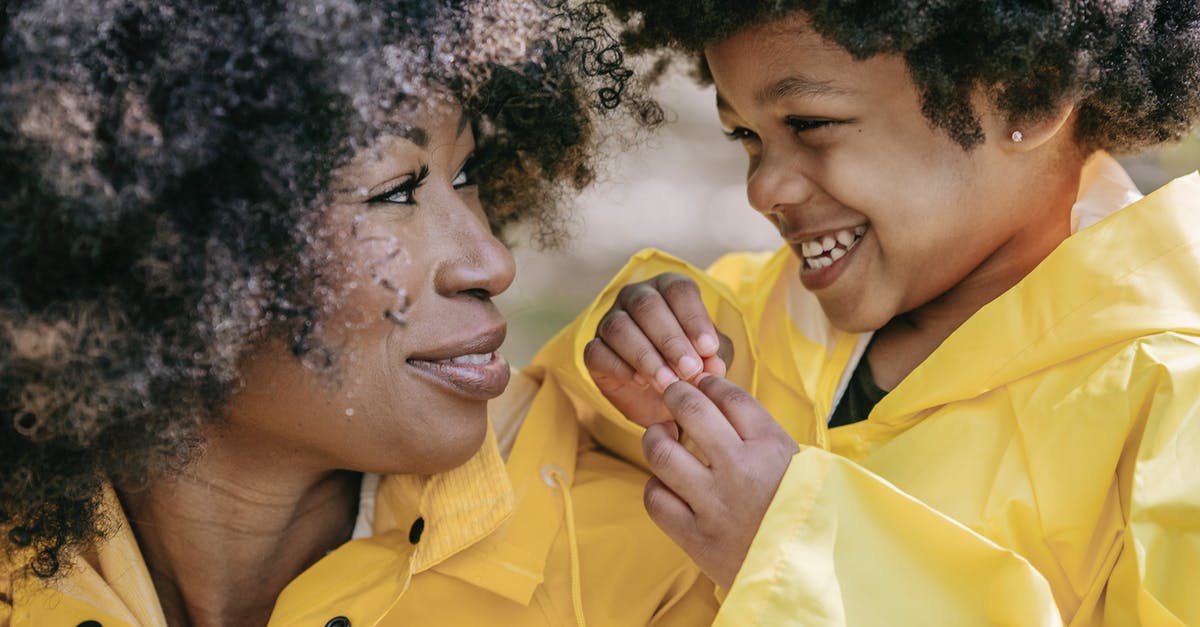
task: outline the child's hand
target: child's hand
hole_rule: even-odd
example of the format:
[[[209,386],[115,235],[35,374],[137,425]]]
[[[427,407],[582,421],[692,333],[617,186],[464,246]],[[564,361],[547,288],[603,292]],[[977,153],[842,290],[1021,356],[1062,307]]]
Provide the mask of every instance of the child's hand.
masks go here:
[[[676,422],[650,425],[643,438],[643,451],[653,473],[644,493],[645,505],[652,519],[687,553],[714,582],[728,590],[744,560],[753,539],[798,446],[757,400],[728,380],[716,376],[704,378],[694,386],[686,382],[673,383],[664,394],[665,405]],[[707,466],[679,442],[678,424],[708,461]]]
[[[717,332],[705,308],[697,284],[681,274],[665,273],[646,281],[625,286],[619,293],[613,306],[599,322],[596,338],[585,347],[584,362],[601,392],[630,420],[643,426],[672,419],[663,404],[661,394],[669,385],[680,379],[694,381],[707,375],[723,376],[726,372],[726,362],[732,347],[727,338]]]

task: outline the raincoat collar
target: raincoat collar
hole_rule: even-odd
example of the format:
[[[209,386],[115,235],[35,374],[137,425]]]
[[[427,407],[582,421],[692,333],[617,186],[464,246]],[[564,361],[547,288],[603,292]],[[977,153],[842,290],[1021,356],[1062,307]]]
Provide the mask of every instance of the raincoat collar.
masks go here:
[[[400,600],[414,574],[433,570],[527,605],[543,579],[547,560],[564,519],[561,485],[572,485],[579,434],[573,421],[559,419],[571,415],[570,400],[557,391],[545,390],[532,394],[541,379],[538,372],[531,376],[514,372],[515,390],[524,390],[533,403],[498,402],[492,417],[509,425],[525,420],[507,461],[503,460],[491,426],[481,451],[457,469],[431,476],[384,476],[374,492],[364,491],[364,507],[372,501],[369,536],[350,540],[299,575],[280,593],[270,624],[323,624],[342,607],[354,607],[356,616],[369,619],[367,625],[383,617]],[[112,488],[105,486],[104,510],[118,531],[74,564],[69,572],[47,588],[43,582],[23,579],[14,580],[12,625],[73,624],[94,619],[105,625],[165,626],[165,619],[139,547]],[[419,536],[412,528],[418,517],[425,524]]]
[[[1200,175],[1194,174],[1176,180],[1141,200],[1068,237],[1022,281],[973,315],[875,407],[882,421],[906,421],[920,410],[981,394],[1062,360],[1064,355],[1081,355],[1105,346],[1152,333],[1200,329],[1200,294],[1172,288],[1194,281],[1200,262]],[[955,372],[954,385],[947,385],[947,372]]]

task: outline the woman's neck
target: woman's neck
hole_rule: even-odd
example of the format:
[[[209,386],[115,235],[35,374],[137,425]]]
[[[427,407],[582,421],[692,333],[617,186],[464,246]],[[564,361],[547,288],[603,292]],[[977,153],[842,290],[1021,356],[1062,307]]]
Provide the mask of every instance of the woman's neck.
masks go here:
[[[263,456],[244,457],[210,441],[209,449],[181,476],[159,482],[145,491],[122,494],[122,500],[161,601],[168,624],[195,626],[238,624],[266,624],[280,592],[305,569],[350,538],[356,513],[361,474],[343,470],[304,474],[291,467],[262,463]]]

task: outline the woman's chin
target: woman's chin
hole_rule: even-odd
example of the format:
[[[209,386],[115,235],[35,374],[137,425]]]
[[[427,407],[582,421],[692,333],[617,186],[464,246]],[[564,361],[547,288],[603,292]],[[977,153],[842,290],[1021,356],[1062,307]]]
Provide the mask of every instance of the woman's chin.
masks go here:
[[[384,474],[411,474],[430,475],[450,471],[464,464],[479,452],[485,441],[487,430],[487,419],[485,417],[476,423],[467,425],[451,433],[443,433],[435,440],[427,441],[417,455],[409,455],[404,458],[396,457],[380,471]]]

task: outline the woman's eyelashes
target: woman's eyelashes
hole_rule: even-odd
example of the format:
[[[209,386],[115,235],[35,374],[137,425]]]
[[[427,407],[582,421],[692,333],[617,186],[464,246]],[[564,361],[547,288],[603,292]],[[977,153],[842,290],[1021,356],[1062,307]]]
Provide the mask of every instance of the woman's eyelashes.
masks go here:
[[[422,164],[416,175],[411,175],[393,187],[368,199],[368,203],[389,203],[410,205],[415,204],[414,193],[423,184],[429,175],[429,167]]]
[[[368,203],[387,203],[411,205],[416,204],[415,193],[426,181],[431,173],[427,165],[422,165],[417,173],[408,177],[396,185],[368,199]],[[453,189],[462,189],[476,185],[473,173],[473,156],[467,159],[457,172],[451,181]]]

